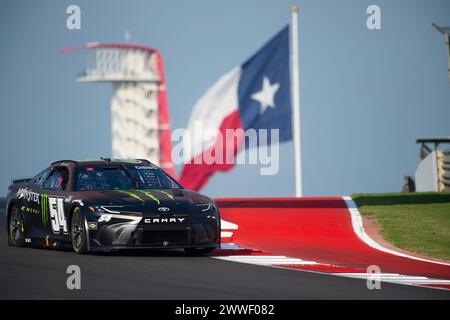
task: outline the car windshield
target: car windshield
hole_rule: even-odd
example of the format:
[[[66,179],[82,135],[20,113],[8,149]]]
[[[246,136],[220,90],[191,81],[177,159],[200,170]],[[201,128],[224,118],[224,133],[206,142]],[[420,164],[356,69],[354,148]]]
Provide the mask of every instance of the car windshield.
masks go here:
[[[81,166],[77,169],[75,190],[80,191],[110,190],[125,190],[133,188],[133,180],[122,166],[100,165],[95,166]]]
[[[82,165],[77,168],[76,177],[75,190],[80,191],[118,190],[141,189],[179,189],[183,187],[162,170],[156,166],[152,165],[144,165],[128,164],[124,166],[120,165]]]
[[[144,165],[130,164],[126,166],[131,173],[138,184],[138,188],[143,189],[181,189],[182,186],[162,170],[158,167],[154,165]]]

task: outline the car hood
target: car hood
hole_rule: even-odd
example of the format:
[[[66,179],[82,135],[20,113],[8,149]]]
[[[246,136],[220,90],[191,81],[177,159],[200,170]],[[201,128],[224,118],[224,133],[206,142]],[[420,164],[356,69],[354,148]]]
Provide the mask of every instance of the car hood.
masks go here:
[[[82,192],[82,199],[87,205],[94,206],[122,206],[122,209],[117,208],[116,211],[136,211],[149,214],[160,213],[164,210],[168,213],[186,213],[196,211],[195,204],[200,203],[207,203],[213,200],[203,195],[192,191],[181,189],[133,189],[131,190],[113,190],[91,191]]]

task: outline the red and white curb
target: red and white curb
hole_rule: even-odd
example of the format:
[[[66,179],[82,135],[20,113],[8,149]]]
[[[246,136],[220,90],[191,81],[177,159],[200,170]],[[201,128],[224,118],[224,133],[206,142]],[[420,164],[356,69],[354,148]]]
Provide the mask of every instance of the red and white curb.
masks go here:
[[[316,262],[302,260],[297,258],[293,258],[281,255],[234,255],[230,256],[215,257],[215,258],[227,261],[237,262],[257,265],[268,266],[272,266],[293,265],[291,264],[298,265],[307,265],[316,264]]]
[[[375,241],[365,232],[363,224],[361,215],[355,203],[352,198],[348,196],[342,197],[346,204],[351,217],[353,229],[357,236],[365,243],[371,247],[380,251],[392,254],[398,256],[410,259],[426,262],[443,265],[450,266],[450,263],[441,262],[418,257],[399,252],[391,249],[386,248],[381,245]]]
[[[370,273],[365,270],[344,266],[320,263],[295,257],[274,254],[242,247],[233,243],[233,234],[240,227],[236,224],[223,220],[221,220],[222,230],[221,234],[222,240],[221,250],[219,250],[214,254],[213,258],[225,261],[235,262],[255,265],[306,271],[325,274],[373,281],[374,280],[385,282],[408,285],[417,285],[443,289],[450,289],[450,280],[438,279],[434,279],[423,276],[412,276],[393,273]],[[361,216],[356,206],[351,197],[342,197],[347,205],[351,218],[353,229],[361,240],[370,246],[384,252],[412,259],[447,265],[446,263],[433,261],[405,254],[389,249],[383,247],[368,236],[365,232],[362,222]]]

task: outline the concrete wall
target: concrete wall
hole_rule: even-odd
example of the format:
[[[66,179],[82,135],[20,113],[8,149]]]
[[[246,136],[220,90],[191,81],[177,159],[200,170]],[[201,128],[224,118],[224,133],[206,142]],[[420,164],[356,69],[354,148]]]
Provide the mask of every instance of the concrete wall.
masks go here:
[[[437,161],[436,152],[432,152],[424,159],[420,163],[416,171],[415,176],[416,191],[421,192],[434,191],[438,191],[438,182]]]

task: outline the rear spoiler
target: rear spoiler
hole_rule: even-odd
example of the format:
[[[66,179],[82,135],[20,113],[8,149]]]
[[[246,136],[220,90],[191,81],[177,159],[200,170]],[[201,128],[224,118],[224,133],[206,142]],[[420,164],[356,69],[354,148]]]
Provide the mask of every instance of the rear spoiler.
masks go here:
[[[24,183],[28,182],[32,180],[32,178],[23,178],[19,179],[14,179],[12,180],[12,184]]]

